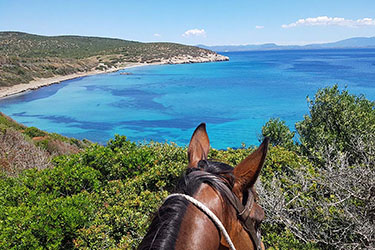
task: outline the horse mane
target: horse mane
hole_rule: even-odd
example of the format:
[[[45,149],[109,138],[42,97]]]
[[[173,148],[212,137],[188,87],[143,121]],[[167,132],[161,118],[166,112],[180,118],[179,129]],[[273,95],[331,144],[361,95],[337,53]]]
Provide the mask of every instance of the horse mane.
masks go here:
[[[182,197],[172,197],[167,199],[155,214],[147,233],[138,248],[139,250],[152,249],[174,249],[181,223],[187,208],[190,203]],[[182,193],[193,197],[194,195],[202,183],[205,183],[211,186],[216,190],[226,199],[223,184],[231,189],[232,189],[234,183],[233,168],[229,165],[220,162],[201,160],[198,164],[197,168],[188,168],[177,184],[175,193]]]

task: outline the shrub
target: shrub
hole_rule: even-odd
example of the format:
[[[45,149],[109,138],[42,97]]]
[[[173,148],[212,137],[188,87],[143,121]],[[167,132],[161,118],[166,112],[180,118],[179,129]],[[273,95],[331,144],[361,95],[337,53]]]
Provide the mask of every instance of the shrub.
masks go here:
[[[318,247],[322,249],[373,249],[375,245],[375,228],[374,219],[375,198],[374,194],[375,172],[373,168],[375,161],[368,165],[350,165],[344,155],[330,161],[323,159],[328,163],[322,167],[315,167],[307,158],[299,156],[293,152],[287,152],[280,148],[272,148],[261,177],[262,184],[258,186],[262,204],[267,215],[264,227],[265,231],[265,240],[269,243],[273,239],[275,244],[280,246],[274,231],[291,232],[293,236],[289,241],[284,237],[283,242],[289,242],[293,245],[293,237],[310,246]],[[290,248],[286,246],[280,248]]]
[[[262,141],[264,137],[269,137],[270,139],[270,143],[274,146],[282,146],[286,148],[292,148],[294,145],[293,137],[294,139],[295,132],[291,132],[289,128],[285,123],[285,121],[283,121],[278,118],[271,118],[262,128],[262,135],[259,141]]]
[[[22,173],[21,178],[22,182],[30,189],[38,193],[53,193],[56,197],[61,196],[69,196],[80,193],[85,190],[90,192],[94,191],[98,192],[103,184],[100,182],[101,176],[100,172],[90,167],[77,164],[71,166],[67,164],[62,164],[53,168],[42,171],[38,171],[34,169]]]
[[[358,161],[365,161],[374,156],[375,142],[375,103],[368,100],[363,96],[357,96],[349,94],[346,90],[340,92],[337,85],[322,89],[317,92],[313,100],[308,99],[310,106],[310,115],[306,115],[303,120],[295,125],[299,134],[304,154],[315,159],[316,162],[322,163],[323,158],[329,159],[336,156],[341,152],[346,154],[351,163]],[[363,149],[356,151],[356,145],[358,141],[363,141]]]
[[[268,155],[260,177],[260,181],[257,185],[261,205],[265,211],[266,217],[263,223],[262,229],[264,242],[266,246],[276,249],[316,249],[320,247],[315,242],[307,240],[302,234],[302,236],[294,229],[299,227],[301,222],[300,218],[306,217],[306,223],[310,218],[307,213],[303,213],[306,209],[306,204],[313,202],[313,195],[316,190],[316,186],[305,186],[305,183],[310,183],[316,174],[313,167],[306,157],[300,156],[294,152],[279,146],[269,148]],[[305,178],[305,182],[300,182],[298,178],[302,174]]]
[[[87,193],[81,193],[76,195],[65,197],[54,198],[48,195],[39,195],[38,202],[33,204],[23,203],[17,206],[13,206],[1,205],[0,220],[0,249],[65,249],[74,247],[72,243],[78,229],[83,227],[91,220],[93,213],[93,204],[90,197]]]
[[[46,136],[47,134],[47,133],[35,127],[29,127],[24,130],[24,134],[25,134],[31,138],[35,137],[39,137]]]
[[[136,248],[143,236],[146,232],[150,218],[162,201],[174,187],[178,178],[187,165],[186,154],[186,150],[174,145],[155,143],[136,146],[133,142],[130,147],[135,147],[135,151],[147,151],[148,158],[143,158],[147,168],[141,168],[136,176],[131,173],[121,179],[110,181],[107,187],[100,197],[100,204],[103,204],[102,209],[98,210],[95,219],[90,227],[81,229],[75,243],[76,248],[91,249],[96,247],[131,248]],[[130,143],[123,137],[118,136],[107,145],[114,150],[120,152],[125,152]],[[97,235],[90,235],[94,230]]]
[[[27,141],[23,135],[19,132],[11,128],[4,128],[0,130],[0,171],[7,173],[9,175],[15,176],[19,174],[22,170],[33,168],[39,169],[43,169],[48,167],[50,162],[49,158],[49,154],[44,150],[36,146],[31,142]]]

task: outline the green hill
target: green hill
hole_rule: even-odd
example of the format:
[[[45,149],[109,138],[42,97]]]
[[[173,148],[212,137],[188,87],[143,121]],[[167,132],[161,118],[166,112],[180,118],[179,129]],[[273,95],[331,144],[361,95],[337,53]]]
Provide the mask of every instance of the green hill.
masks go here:
[[[89,71],[94,69],[105,70],[115,67],[122,67],[129,63],[140,62],[138,63],[167,62],[175,63],[178,57],[186,57],[193,61],[197,61],[202,60],[207,61],[226,60],[226,58],[208,50],[196,47],[172,43],[144,43],[110,38],[71,36],[43,36],[17,32],[0,32],[0,87],[9,86],[21,83],[26,83],[36,78],[44,78],[81,72]]]

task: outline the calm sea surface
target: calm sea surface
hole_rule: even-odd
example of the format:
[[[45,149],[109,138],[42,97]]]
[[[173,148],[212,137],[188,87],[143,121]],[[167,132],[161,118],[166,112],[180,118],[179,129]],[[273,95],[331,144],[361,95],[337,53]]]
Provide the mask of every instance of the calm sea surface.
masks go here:
[[[0,101],[0,110],[23,124],[81,139],[84,138],[104,144],[116,134],[125,135],[133,141],[172,141],[186,146],[195,127],[201,122],[206,122],[212,146],[216,148],[240,147],[242,142],[248,145],[257,144],[262,125],[272,117],[280,117],[294,130],[294,123],[301,120],[308,111],[306,96],[313,96],[318,89],[338,83],[343,89],[346,85],[350,93],[363,94],[370,100],[375,100],[375,50],[365,49],[361,50],[272,51],[264,52],[242,52],[222,53],[230,57],[230,62],[176,65],[149,66],[127,69],[134,75],[120,75],[120,72],[91,76],[67,81]]]

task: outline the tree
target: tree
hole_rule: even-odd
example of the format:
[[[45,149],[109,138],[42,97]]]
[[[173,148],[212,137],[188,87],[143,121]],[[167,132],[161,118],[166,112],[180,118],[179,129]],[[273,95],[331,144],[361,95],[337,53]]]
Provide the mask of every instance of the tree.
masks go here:
[[[370,160],[369,158],[374,157],[375,143],[375,103],[368,100],[362,95],[358,96],[349,94],[347,90],[340,91],[337,85],[333,85],[335,86],[322,89],[317,92],[313,100],[308,99],[310,115],[306,115],[303,121],[296,124],[297,131],[300,136],[301,144],[304,154],[322,163],[323,159],[328,160],[335,157],[340,154],[346,154],[350,163],[359,162],[365,162]],[[359,140],[363,146],[360,150],[356,145]]]

